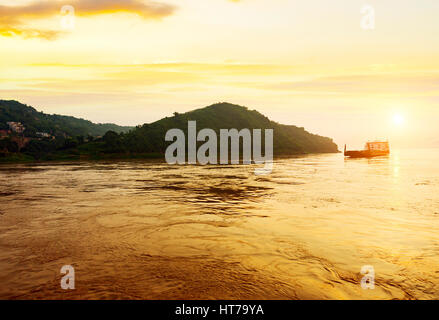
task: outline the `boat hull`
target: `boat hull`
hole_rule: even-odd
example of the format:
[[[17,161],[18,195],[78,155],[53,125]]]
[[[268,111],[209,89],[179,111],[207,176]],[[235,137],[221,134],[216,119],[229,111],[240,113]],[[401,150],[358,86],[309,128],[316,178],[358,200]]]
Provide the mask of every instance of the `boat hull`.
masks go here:
[[[344,153],[345,157],[356,158],[370,158],[374,157],[383,156],[389,155],[389,151],[369,150],[362,150],[360,151],[345,151]]]

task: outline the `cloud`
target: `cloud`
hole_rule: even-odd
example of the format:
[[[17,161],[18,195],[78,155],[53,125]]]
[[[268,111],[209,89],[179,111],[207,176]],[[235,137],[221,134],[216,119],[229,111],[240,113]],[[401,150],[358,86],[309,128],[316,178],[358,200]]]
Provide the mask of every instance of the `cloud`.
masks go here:
[[[41,30],[30,28],[24,27],[0,26],[0,36],[7,37],[12,37],[19,36],[26,39],[33,38],[40,38],[48,40],[53,40],[57,38],[61,33],[60,31],[50,30]]]
[[[52,40],[56,38],[64,32],[57,30],[42,30],[28,26],[30,21],[53,17],[59,15],[62,7],[65,5],[73,6],[76,16],[89,16],[120,12],[133,13],[145,19],[160,19],[173,14],[176,9],[173,5],[143,0],[71,0],[67,1],[45,0],[38,0],[26,5],[14,6],[0,5],[0,36],[6,36],[11,37],[16,36],[20,36],[24,38],[42,38]]]
[[[407,95],[426,96],[437,96],[439,93],[439,74],[436,72],[428,73],[402,74],[365,74],[315,78],[304,81],[290,82],[279,82],[272,84],[262,84],[260,88],[271,90],[277,90],[294,93],[315,94],[348,95],[356,95],[361,94],[387,96],[403,96]]]

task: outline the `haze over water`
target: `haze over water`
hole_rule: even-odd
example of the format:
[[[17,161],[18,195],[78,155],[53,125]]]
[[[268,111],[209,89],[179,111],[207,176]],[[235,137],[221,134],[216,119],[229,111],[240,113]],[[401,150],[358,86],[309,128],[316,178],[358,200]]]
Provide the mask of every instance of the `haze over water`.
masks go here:
[[[342,154],[313,155],[275,160],[272,175],[254,176],[254,166],[182,166],[143,161],[56,163],[0,165],[0,298],[107,299],[111,298],[138,299],[383,299],[439,299],[439,149],[393,151],[389,158],[345,160]],[[69,264],[75,267],[76,291],[65,291],[60,288],[61,266]],[[365,265],[373,265],[376,275],[375,290],[362,290],[360,269]]]

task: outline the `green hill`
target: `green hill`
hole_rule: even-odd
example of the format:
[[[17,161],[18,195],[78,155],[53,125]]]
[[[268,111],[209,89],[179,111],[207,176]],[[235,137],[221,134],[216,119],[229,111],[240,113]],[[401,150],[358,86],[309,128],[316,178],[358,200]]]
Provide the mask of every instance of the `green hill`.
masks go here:
[[[329,138],[309,133],[303,128],[290,125],[283,125],[270,120],[265,116],[255,110],[249,110],[245,107],[228,103],[219,103],[207,107],[181,114],[175,112],[173,117],[167,117],[151,124],[145,124],[123,135],[119,136],[119,140],[114,136],[109,143],[116,147],[120,152],[141,153],[164,153],[169,144],[164,138],[167,130],[174,128],[178,128],[182,130],[187,134],[187,124],[189,120],[193,120],[197,121],[197,130],[208,128],[213,129],[218,135],[220,129],[228,129],[235,128],[239,130],[246,128],[251,129],[274,129],[274,155],[288,155],[310,153],[324,153],[339,152],[336,144]]]
[[[29,133],[46,132],[56,135],[56,139],[46,138],[38,138],[32,139],[20,149],[13,138],[0,140],[0,155],[3,160],[24,158],[28,160],[92,159],[111,158],[146,158],[150,157],[163,158],[167,147],[172,142],[166,142],[165,137],[167,130],[177,128],[183,130],[187,134],[188,121],[196,120],[198,131],[204,128],[211,128],[219,135],[220,129],[273,129],[274,134],[273,143],[274,156],[291,155],[311,153],[333,153],[338,152],[337,145],[329,138],[309,133],[303,128],[290,125],[283,125],[270,120],[265,116],[254,110],[249,110],[245,107],[228,103],[219,103],[203,108],[180,114],[175,112],[173,117],[167,117],[155,122],[138,126],[127,132],[128,127],[121,127],[111,124],[95,124],[88,121],[72,117],[53,115],[47,115],[14,101],[0,101],[0,120],[2,125],[8,121],[20,121],[26,128],[26,137]],[[98,135],[103,135],[103,138],[92,138]]]
[[[8,129],[7,122],[21,122],[26,129],[24,134],[29,137],[36,137],[36,132],[44,132],[56,136],[68,136],[72,137],[79,136],[103,136],[109,129],[118,133],[130,130],[133,127],[124,127],[113,124],[96,124],[86,120],[69,116],[55,115],[51,115],[40,112],[33,108],[13,100],[0,100],[0,129]]]

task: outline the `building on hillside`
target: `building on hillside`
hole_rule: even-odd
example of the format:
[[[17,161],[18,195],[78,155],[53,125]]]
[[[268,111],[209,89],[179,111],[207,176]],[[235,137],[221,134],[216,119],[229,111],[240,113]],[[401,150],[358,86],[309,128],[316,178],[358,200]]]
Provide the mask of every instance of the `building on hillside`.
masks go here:
[[[16,133],[23,133],[25,129],[25,127],[19,122],[7,122],[8,125],[10,129],[11,130]]]
[[[36,132],[36,136],[37,135],[40,137],[46,138],[50,138],[52,136],[48,133],[44,132]]]
[[[20,150],[26,146],[32,139],[28,137],[16,136],[12,136],[11,139],[12,141],[16,142]]]
[[[0,139],[7,137],[10,135],[10,131],[8,130],[0,130]]]

